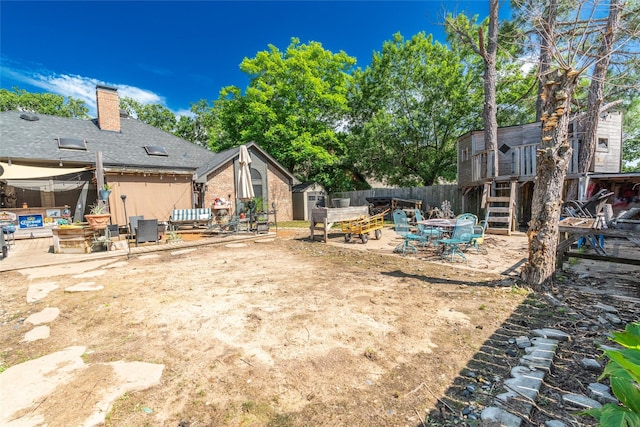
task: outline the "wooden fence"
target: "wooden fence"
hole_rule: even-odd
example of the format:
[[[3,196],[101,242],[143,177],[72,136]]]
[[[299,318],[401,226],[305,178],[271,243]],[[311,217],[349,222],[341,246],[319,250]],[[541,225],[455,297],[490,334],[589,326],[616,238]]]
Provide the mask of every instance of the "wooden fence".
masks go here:
[[[422,211],[426,212],[432,208],[436,207],[440,208],[443,201],[448,200],[454,213],[458,214],[463,212],[462,199],[462,194],[459,188],[456,184],[449,184],[447,185],[438,185],[426,187],[390,188],[379,188],[368,190],[341,192],[331,198],[350,198],[350,206],[361,206],[368,205],[367,198],[378,197],[390,197],[406,199],[422,200]]]

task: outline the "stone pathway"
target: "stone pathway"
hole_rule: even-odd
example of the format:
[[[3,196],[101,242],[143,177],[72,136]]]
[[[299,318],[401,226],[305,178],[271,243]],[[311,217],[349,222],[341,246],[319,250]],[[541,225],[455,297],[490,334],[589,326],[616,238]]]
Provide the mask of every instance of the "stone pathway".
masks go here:
[[[51,425],[51,420],[45,418],[44,413],[39,412],[40,405],[59,389],[66,387],[79,390],[86,381],[83,375],[95,369],[109,376],[109,380],[103,378],[100,385],[95,386],[93,403],[85,417],[74,424],[87,427],[103,425],[107,414],[115,400],[127,392],[137,390],[142,390],[159,384],[165,365],[140,362],[118,362],[86,364],[82,357],[88,350],[83,346],[74,346],[8,368],[0,374],[0,394],[2,398],[0,406],[0,425],[10,427],[25,427]],[[25,334],[22,343],[50,338],[51,329],[47,324],[54,323],[61,313],[59,308],[47,307],[39,312],[32,314],[23,323],[35,326]],[[34,283],[28,287],[26,299],[29,304],[42,303],[50,293],[55,291],[60,287],[54,282]],[[104,289],[103,285],[92,282],[87,282],[65,288],[63,292],[97,292]],[[104,269],[77,274],[76,278],[95,277],[104,274]]]
[[[519,359],[519,365],[511,368],[511,377],[503,382],[504,392],[496,396],[495,405],[486,408],[481,412],[480,417],[483,422],[492,423],[506,427],[520,427],[530,415],[546,376],[549,374],[560,342],[573,340],[571,336],[559,330],[546,328],[531,330],[530,337],[522,336],[510,339],[508,344],[514,344],[526,354]],[[562,400],[566,405],[583,410],[600,407],[606,403],[618,403],[617,399],[611,395],[611,391],[608,386],[593,382],[589,387],[589,396],[576,393],[567,393],[562,396]],[[603,368],[595,359],[583,359],[582,363],[585,368],[601,372]],[[615,313],[615,308],[597,303],[594,308],[609,314]],[[566,427],[565,423],[559,420],[552,420],[545,423],[545,427]]]

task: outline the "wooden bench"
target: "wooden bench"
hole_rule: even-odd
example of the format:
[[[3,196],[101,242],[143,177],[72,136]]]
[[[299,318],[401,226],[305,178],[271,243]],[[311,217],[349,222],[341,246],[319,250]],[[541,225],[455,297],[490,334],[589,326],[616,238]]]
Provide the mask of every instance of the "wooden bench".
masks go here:
[[[189,226],[196,228],[201,225],[208,226],[212,220],[212,212],[210,208],[196,208],[192,209],[173,209],[169,221],[169,226],[172,231],[182,226]]]

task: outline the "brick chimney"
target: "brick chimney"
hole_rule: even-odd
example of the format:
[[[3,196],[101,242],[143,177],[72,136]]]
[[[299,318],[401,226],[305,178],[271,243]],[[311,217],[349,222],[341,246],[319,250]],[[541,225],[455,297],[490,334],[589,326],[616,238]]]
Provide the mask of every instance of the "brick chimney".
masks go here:
[[[119,97],[116,88],[98,85],[96,88],[96,95],[98,119],[98,125],[101,130],[120,132],[120,118]]]

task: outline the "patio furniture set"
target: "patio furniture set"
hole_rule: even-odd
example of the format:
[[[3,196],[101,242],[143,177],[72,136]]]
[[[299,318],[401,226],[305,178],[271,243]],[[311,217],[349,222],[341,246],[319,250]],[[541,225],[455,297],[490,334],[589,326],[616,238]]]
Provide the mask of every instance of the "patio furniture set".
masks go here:
[[[416,209],[414,213],[414,222],[410,223],[405,210],[397,209],[393,211],[394,230],[404,240],[393,251],[399,253],[404,256],[408,253],[418,253],[418,247],[425,248],[429,247],[435,249],[443,259],[453,261],[457,260],[466,261],[465,252],[472,248],[478,253],[487,253],[483,245],[487,219],[479,221],[476,215],[467,213],[459,215],[455,218],[442,218],[424,219],[420,210]]]

